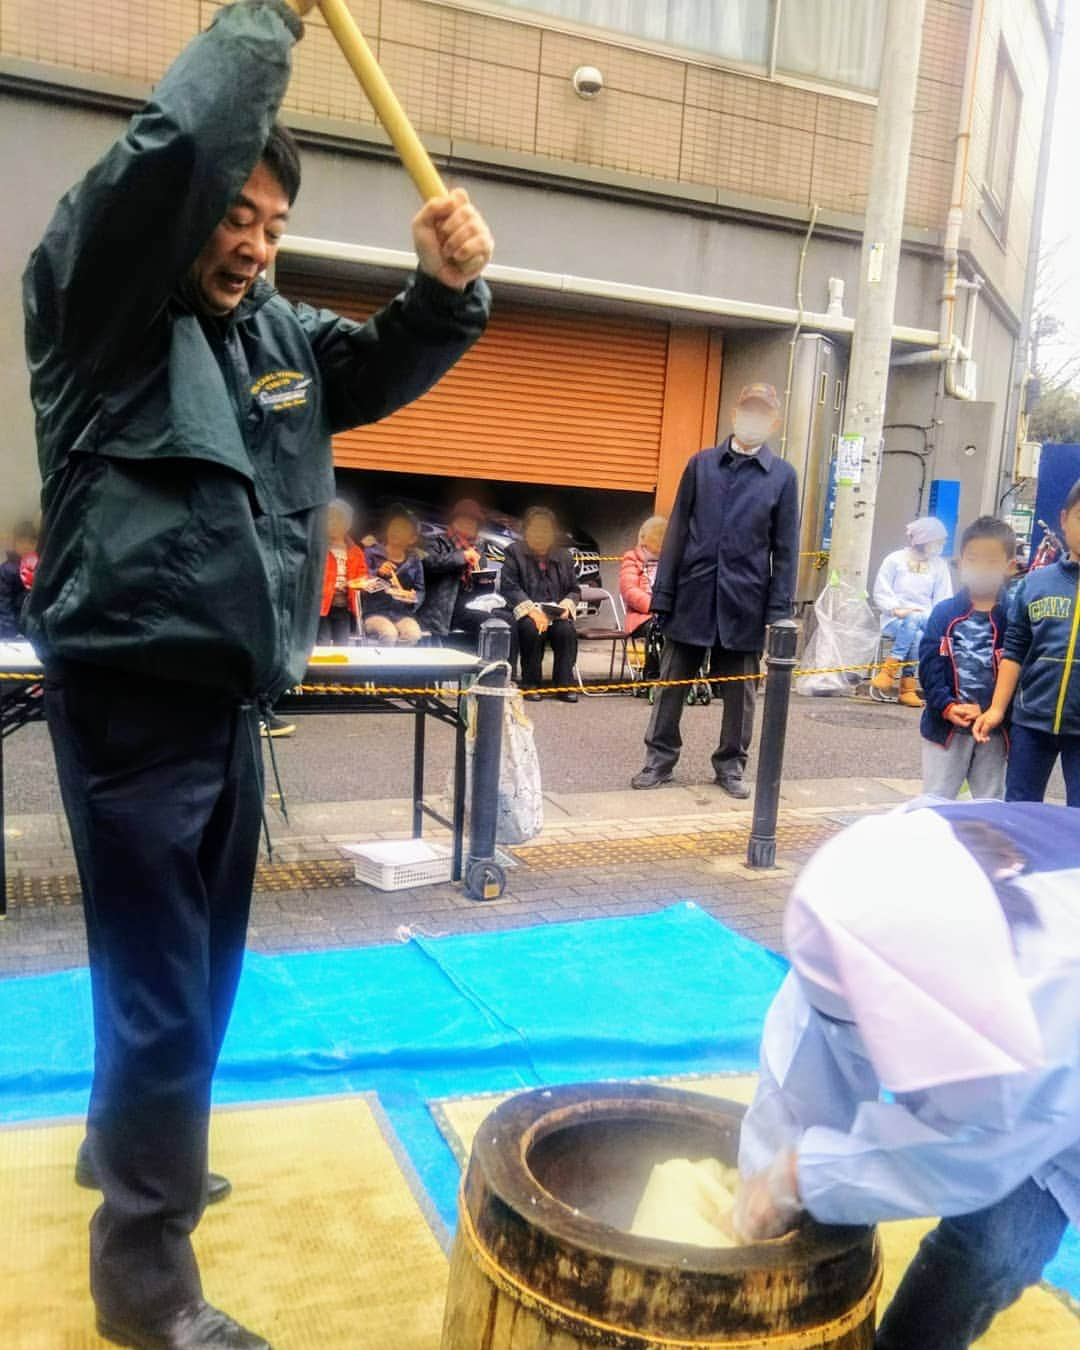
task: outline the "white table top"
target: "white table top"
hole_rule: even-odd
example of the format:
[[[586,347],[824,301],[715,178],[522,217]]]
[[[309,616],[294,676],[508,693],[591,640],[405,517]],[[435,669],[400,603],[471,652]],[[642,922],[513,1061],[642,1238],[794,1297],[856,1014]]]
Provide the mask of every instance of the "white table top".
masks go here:
[[[409,648],[366,646],[362,647],[316,647],[312,653],[305,678],[312,682],[333,682],[333,675],[366,676],[373,678],[390,671],[406,673],[422,682],[426,678],[444,678],[475,673],[484,666],[479,658],[471,654],[444,648]],[[42,667],[30,644],[23,642],[0,642],[0,672],[41,674]]]
[[[40,673],[42,669],[41,665],[29,642],[0,642],[0,672],[21,673]]]

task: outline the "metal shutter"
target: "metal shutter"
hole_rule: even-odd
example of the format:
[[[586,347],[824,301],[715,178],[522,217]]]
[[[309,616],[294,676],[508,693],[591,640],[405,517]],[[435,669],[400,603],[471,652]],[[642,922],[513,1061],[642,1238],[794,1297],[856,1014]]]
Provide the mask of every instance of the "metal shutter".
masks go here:
[[[487,333],[451,373],[423,398],[378,424],[349,431],[335,438],[334,459],[340,467],[405,470],[419,473],[653,492],[656,487],[664,403],[669,325],[654,321],[527,307],[501,302],[497,301]],[[326,307],[351,318],[365,319],[393,294],[336,280],[279,271],[277,284],[288,298]]]

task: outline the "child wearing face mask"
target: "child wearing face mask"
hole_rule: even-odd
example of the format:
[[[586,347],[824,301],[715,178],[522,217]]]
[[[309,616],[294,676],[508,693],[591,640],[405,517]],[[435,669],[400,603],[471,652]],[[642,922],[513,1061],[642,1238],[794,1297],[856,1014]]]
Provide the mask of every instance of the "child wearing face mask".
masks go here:
[[[1059,756],[1068,806],[1080,808],[1080,671],[1076,668],[1080,661],[1080,479],[1068,492],[1060,518],[1060,530],[1066,553],[1054,563],[1029,571],[1018,587],[1011,605],[1009,631],[991,705],[978,719],[973,729],[976,741],[989,741],[1009,714],[1012,722],[1010,751],[1005,794],[1008,801],[1041,802]]]
[[[882,633],[894,641],[890,655],[871,682],[872,687],[888,695],[900,680],[898,703],[921,709],[924,705],[917,691],[914,663],[932,610],[936,605],[952,596],[952,580],[948,565],[941,557],[948,531],[936,517],[923,517],[910,522],[906,529],[907,547],[887,555],[880,566],[873,589],[873,601],[881,613]]]
[[[975,799],[1000,799],[1004,794],[1008,738],[1002,728],[981,742],[972,735],[975,722],[991,705],[997,672],[1005,644],[1007,620],[1003,597],[1010,561],[1015,555],[1016,541],[1013,530],[1002,520],[984,516],[971,523],[962,535],[959,568],[961,587],[956,595],[937,604],[931,612],[920,645],[919,675],[926,701],[921,723],[924,794],[954,800],[966,780]]]

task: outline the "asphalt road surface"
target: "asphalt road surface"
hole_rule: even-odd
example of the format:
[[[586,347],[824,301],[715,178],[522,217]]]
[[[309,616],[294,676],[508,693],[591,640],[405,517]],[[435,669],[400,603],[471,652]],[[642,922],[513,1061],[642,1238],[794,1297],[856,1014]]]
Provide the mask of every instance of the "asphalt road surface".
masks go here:
[[[298,718],[296,736],[274,743],[287,798],[307,802],[407,797],[411,790],[412,718],[372,715],[316,715]],[[921,772],[917,711],[845,699],[809,699],[793,695],[784,772],[789,779],[856,777],[918,778]],[[620,696],[592,696],[570,705],[550,700],[525,705],[535,727],[546,791],[583,792],[625,788],[643,762],[643,738],[650,710],[646,700]],[[52,812],[61,810],[46,728],[33,724],[4,741],[8,813]],[[720,703],[685,708],[682,726],[685,751],[675,774],[685,784],[711,783],[710,755],[719,734]],[[428,789],[439,791],[447,781],[451,764],[451,731],[428,720]]]

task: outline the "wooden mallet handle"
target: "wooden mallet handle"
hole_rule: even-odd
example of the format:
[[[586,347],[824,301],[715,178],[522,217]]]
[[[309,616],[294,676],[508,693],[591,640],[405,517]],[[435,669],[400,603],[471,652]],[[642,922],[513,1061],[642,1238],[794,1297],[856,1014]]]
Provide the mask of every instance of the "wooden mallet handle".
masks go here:
[[[319,7],[327,24],[391,140],[406,170],[424,201],[447,195],[447,189],[344,0],[319,0]]]

